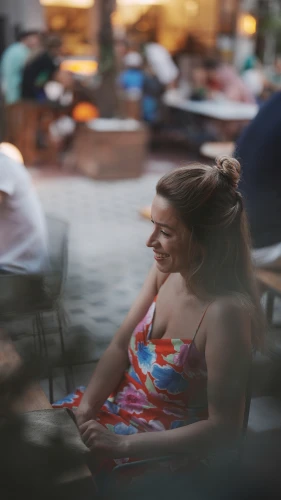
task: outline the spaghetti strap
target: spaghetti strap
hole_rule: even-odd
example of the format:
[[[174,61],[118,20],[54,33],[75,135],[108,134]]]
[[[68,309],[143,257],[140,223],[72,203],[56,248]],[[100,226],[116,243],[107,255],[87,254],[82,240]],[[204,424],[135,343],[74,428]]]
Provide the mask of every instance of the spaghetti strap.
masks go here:
[[[200,328],[207,312],[210,306],[213,302],[210,302],[205,309],[199,323],[192,340],[192,343],[194,343],[195,339]]]

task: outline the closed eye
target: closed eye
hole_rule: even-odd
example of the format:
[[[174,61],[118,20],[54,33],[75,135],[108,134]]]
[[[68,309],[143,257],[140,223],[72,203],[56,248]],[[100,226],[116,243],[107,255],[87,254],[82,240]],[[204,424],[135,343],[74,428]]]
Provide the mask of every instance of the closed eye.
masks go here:
[[[161,230],[161,233],[167,237],[170,237],[170,234],[167,233],[163,230]]]
[[[167,233],[167,232],[162,229],[160,232],[167,237],[170,237],[171,235]],[[156,223],[154,221],[151,217],[151,221],[154,225]]]

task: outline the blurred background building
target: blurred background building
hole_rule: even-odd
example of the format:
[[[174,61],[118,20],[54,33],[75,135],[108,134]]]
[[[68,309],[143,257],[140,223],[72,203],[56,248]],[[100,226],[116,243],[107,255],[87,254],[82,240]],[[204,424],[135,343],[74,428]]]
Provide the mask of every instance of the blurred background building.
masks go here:
[[[153,39],[162,44],[173,54],[185,51],[189,53],[202,53],[218,50],[227,61],[240,65],[247,56],[257,52],[258,57],[264,62],[269,64],[273,61],[274,55],[281,45],[281,26],[276,15],[280,10],[280,2],[275,0],[110,0],[114,8],[112,19],[115,36],[121,38],[125,36],[136,46]],[[98,23],[95,0],[12,0],[8,1],[2,0],[0,6],[0,52],[13,40],[20,29],[41,28],[63,35],[65,53],[72,55],[88,55],[96,52],[95,35]]]

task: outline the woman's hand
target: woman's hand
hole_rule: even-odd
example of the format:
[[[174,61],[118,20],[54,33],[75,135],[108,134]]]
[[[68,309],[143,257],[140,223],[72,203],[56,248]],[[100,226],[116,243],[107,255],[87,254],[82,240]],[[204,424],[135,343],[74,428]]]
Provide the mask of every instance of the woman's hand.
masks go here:
[[[82,403],[84,402],[82,401],[75,413],[76,420],[79,428],[84,423],[94,419],[95,417],[93,409],[86,403]]]
[[[113,433],[94,420],[89,420],[81,425],[79,428],[83,441],[90,450],[93,451],[98,452],[105,457],[118,458],[126,457],[126,437],[128,436],[118,435]]]

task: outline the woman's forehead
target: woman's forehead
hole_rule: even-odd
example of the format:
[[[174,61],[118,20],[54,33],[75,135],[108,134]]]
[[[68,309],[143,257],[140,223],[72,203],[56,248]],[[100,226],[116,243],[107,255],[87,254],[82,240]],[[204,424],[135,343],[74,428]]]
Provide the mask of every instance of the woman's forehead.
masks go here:
[[[163,223],[167,224],[176,225],[179,221],[175,208],[171,205],[169,201],[162,196],[156,195],[152,202],[151,213],[153,220],[159,223],[163,222]]]

